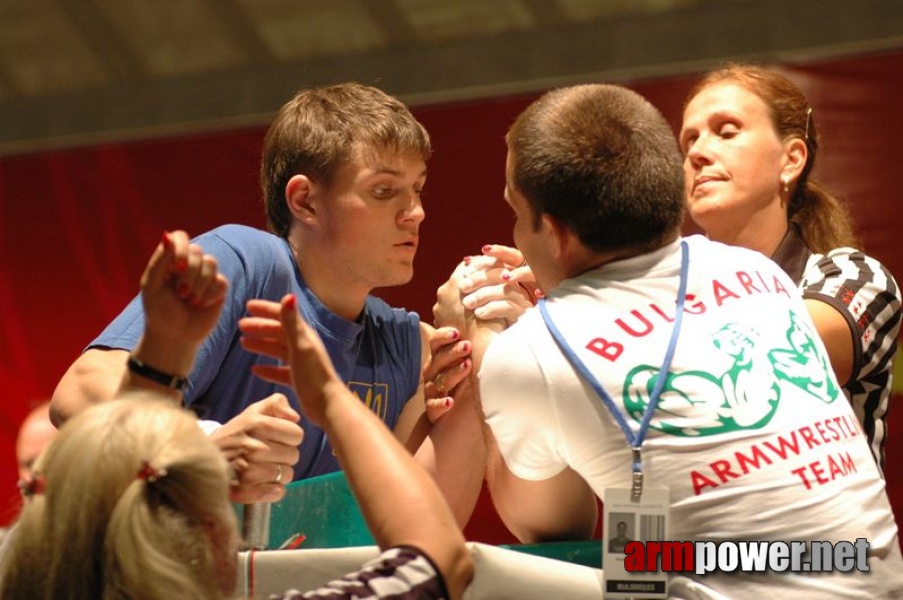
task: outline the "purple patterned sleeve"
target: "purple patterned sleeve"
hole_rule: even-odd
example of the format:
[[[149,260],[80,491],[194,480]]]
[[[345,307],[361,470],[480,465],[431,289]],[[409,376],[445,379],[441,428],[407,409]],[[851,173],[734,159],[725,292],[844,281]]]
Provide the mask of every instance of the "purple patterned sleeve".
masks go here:
[[[417,548],[406,546],[401,546],[388,549],[375,559],[366,563],[360,570],[328,583],[319,589],[303,593],[296,590],[290,590],[281,595],[270,596],[270,600],[350,599],[365,600],[389,599],[394,600],[412,600],[443,599],[448,597],[444,581],[431,559]]]

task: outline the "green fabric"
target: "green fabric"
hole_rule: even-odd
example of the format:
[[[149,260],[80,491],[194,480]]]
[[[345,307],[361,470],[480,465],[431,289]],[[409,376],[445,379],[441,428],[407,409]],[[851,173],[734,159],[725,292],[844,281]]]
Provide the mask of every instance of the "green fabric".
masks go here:
[[[601,568],[602,558],[602,548],[600,540],[588,540],[590,541],[556,542],[533,544],[525,544],[503,545],[501,547],[525,553],[595,568]]]
[[[342,471],[287,484],[285,497],[279,502],[272,505],[271,515],[270,548],[278,548],[292,536],[299,533],[306,537],[297,548],[334,548],[354,546],[366,546],[375,544]]]
[[[301,549],[322,548],[337,548],[355,546],[369,546],[375,544],[342,471],[287,484],[285,497],[279,502],[271,505],[269,550],[279,548],[294,535],[301,534],[306,538],[296,547]],[[559,542],[536,544],[515,544],[500,546],[512,550],[600,569],[602,550],[600,540],[574,542]]]

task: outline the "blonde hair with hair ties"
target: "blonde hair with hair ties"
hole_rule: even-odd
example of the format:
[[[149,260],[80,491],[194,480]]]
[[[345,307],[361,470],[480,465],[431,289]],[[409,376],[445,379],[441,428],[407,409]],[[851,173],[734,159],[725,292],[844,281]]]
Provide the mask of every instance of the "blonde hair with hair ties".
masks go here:
[[[234,585],[234,565],[237,538],[234,512],[229,502],[226,463],[217,448],[202,434],[193,415],[160,399],[120,399],[92,407],[68,422],[37,462],[34,470],[44,478],[43,492],[32,495],[26,501],[4,557],[0,596],[3,600],[44,598],[139,599],[152,600],[177,597],[205,599],[227,599]]]

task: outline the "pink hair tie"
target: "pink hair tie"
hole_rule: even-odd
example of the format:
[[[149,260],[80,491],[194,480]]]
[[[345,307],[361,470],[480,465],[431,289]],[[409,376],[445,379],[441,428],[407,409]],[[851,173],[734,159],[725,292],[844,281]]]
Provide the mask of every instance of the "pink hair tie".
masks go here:
[[[46,479],[44,475],[38,474],[32,474],[24,479],[19,480],[17,484],[23,497],[29,498],[37,494],[43,494],[46,486]]]
[[[157,482],[160,478],[165,477],[167,473],[166,469],[157,469],[151,466],[148,461],[142,461],[142,468],[138,471],[137,476],[138,479],[145,480],[151,483]]]

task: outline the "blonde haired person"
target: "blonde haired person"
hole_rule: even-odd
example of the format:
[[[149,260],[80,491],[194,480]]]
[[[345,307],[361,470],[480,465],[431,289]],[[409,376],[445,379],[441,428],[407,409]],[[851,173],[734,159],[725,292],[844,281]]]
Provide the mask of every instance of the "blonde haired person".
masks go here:
[[[129,398],[96,406],[68,422],[34,465],[34,474],[23,487],[26,500],[7,549],[0,596],[5,599],[64,598],[227,598],[233,589],[238,538],[234,511],[229,501],[225,459],[189,414],[147,391],[142,398]]]
[[[169,598],[217,599],[230,597],[235,585],[238,539],[235,516],[230,505],[227,454],[203,433],[195,416],[180,408],[154,383],[132,374],[123,379],[119,399],[90,407],[66,423],[37,463],[22,492],[28,499],[17,528],[10,536],[0,578],[0,598],[164,599]],[[298,396],[304,415],[328,434],[378,545],[386,551],[357,572],[312,593],[287,592],[284,598],[382,597],[386,589],[405,598],[460,598],[474,569],[461,532],[438,487],[378,418],[349,391],[335,372],[318,334],[300,318],[295,295],[286,295],[279,304],[277,328],[283,333],[272,346],[285,364],[273,369],[286,375]],[[190,365],[195,352],[216,321],[226,284],[212,260],[182,232],[167,233],[154,253],[142,279],[143,305],[147,324],[139,346],[144,352],[168,349],[170,357]],[[176,265],[186,258],[198,267],[189,281]],[[254,440],[255,453],[265,454],[274,441]],[[283,467],[262,461],[244,463],[244,468]],[[397,507],[403,504],[418,519],[400,518]],[[191,294],[178,293],[183,282],[191,288]],[[135,398],[136,393],[158,399]]]

